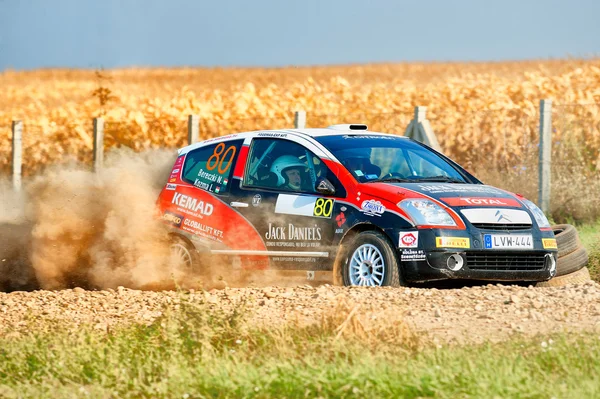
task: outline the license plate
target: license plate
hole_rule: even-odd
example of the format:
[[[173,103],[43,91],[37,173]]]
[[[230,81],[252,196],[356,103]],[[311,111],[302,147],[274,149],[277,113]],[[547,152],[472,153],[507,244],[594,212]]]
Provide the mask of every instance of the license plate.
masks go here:
[[[484,247],[487,249],[533,249],[533,241],[531,235],[514,235],[492,234],[484,234]]]

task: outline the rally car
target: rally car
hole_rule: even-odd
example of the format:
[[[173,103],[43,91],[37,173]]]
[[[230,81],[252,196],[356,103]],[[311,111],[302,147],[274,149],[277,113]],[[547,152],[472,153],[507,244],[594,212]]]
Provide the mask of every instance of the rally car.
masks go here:
[[[219,256],[235,258],[232,267],[256,271],[293,271],[311,279],[328,276],[332,282],[345,285],[374,286],[395,286],[442,279],[458,279],[531,282],[548,280],[556,274],[557,246],[553,231],[543,212],[533,203],[520,195],[486,185],[449,158],[421,143],[405,137],[368,131],[366,124],[333,125],[327,128],[253,131],[213,138],[180,149],[169,177],[157,201],[161,217],[171,231],[173,246],[190,268],[209,270]]]

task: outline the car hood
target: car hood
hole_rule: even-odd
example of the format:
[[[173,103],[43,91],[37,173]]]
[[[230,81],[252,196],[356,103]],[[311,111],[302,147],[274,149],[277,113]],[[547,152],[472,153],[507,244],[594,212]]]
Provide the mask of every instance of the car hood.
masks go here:
[[[479,184],[435,183],[368,183],[362,185],[361,190],[364,194],[374,196],[393,201],[400,201],[404,199],[412,197],[411,191],[415,197],[420,197],[420,194],[433,198],[451,207],[501,207],[524,208],[523,204],[517,199],[516,195],[500,189],[490,186]]]

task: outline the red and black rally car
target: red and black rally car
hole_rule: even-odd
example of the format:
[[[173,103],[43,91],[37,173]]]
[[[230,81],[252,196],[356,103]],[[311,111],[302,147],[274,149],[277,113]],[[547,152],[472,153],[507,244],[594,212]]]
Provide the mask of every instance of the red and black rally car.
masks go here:
[[[322,278],[346,285],[381,286],[445,279],[467,279],[505,281],[541,281],[550,279],[556,272],[557,245],[548,220],[536,205],[522,196],[483,184],[453,161],[423,144],[404,137],[368,131],[366,125],[336,125],[326,128],[244,132],[208,140],[180,149],[168,181],[159,196],[158,203],[163,220],[170,225],[175,240],[173,246],[191,267],[210,268],[212,261],[198,264],[199,254],[233,256],[242,270],[301,272],[309,280]]]

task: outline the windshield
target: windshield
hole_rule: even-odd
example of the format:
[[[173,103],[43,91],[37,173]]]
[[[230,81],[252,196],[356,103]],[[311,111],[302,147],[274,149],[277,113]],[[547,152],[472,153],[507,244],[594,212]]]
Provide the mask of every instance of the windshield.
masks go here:
[[[343,136],[326,136],[316,139],[330,151],[360,183],[383,181],[408,182],[426,181],[433,182],[449,182],[466,183],[465,179],[458,170],[444,159],[428,149],[412,141],[398,137],[390,136],[362,135],[347,135]]]

